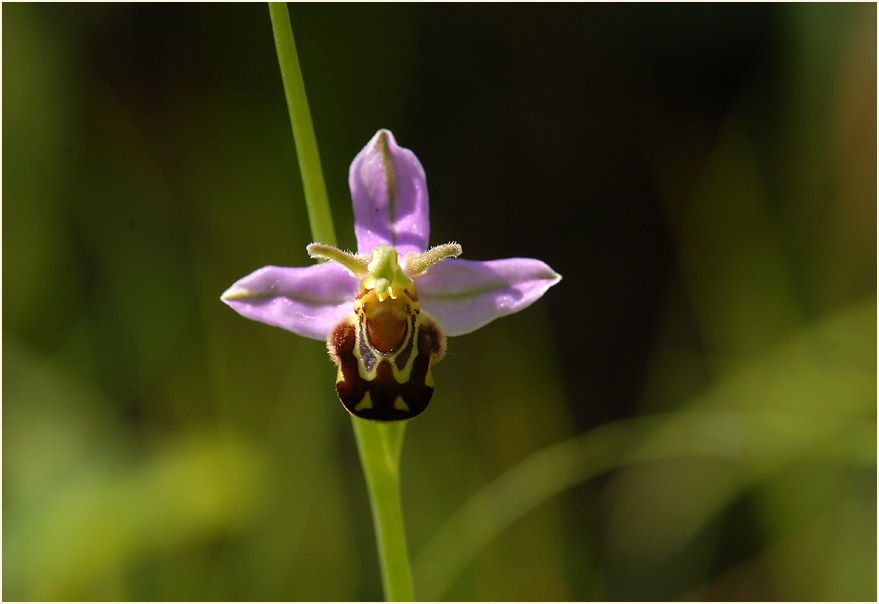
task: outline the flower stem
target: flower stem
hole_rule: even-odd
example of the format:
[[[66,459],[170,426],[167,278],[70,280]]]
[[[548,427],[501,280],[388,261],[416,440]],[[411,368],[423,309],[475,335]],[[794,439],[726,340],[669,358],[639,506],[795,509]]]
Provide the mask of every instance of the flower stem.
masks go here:
[[[399,475],[399,455],[405,425],[401,422],[390,424],[379,424],[358,418],[352,417],[353,426],[370,497],[386,601],[414,601],[414,596],[401,505]]]
[[[385,596],[387,601],[410,601],[414,599],[410,567],[402,515],[399,475],[399,461],[405,427],[405,423],[380,424],[351,416],[352,423],[370,498]],[[316,241],[335,246],[336,238],[321,167],[320,160],[286,3],[269,3],[270,16],[303,184],[312,235]]]
[[[279,62],[285,94],[304,191],[307,210],[313,238],[320,242],[336,246],[336,238],[311,117],[286,3],[269,2],[269,9],[276,49]]]

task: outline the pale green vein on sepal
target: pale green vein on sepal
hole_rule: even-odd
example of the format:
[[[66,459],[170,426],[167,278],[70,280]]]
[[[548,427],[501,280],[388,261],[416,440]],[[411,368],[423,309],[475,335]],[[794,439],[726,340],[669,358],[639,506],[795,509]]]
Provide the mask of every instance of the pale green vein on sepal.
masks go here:
[[[435,291],[431,290],[429,294],[422,294],[424,297],[439,300],[449,300],[470,298],[501,291],[508,289],[517,284],[506,282],[497,282],[497,284],[493,284],[460,292],[451,293],[439,290]],[[549,286],[553,285],[562,279],[561,275],[553,273],[552,276],[543,277],[542,276],[527,280],[530,281],[550,281],[554,282]]]
[[[329,304],[342,304],[350,301],[350,297],[340,297],[336,300],[309,298],[298,294],[294,296],[288,294],[278,293],[271,291],[255,291],[235,285],[233,285],[222,294],[220,298],[224,302],[244,300],[265,300],[275,298],[286,298],[307,305],[319,307],[327,306]]]
[[[387,189],[387,207],[389,223],[392,225],[391,234],[393,247],[397,245],[396,236],[396,210],[395,187],[393,167],[388,144],[387,131],[382,129],[378,141],[382,157],[386,177]]]
[[[312,299],[295,296],[256,292],[252,292],[245,290],[238,290],[230,294],[225,292],[220,299],[225,302],[247,300],[269,300],[275,298],[285,298],[299,303],[304,305],[322,308],[332,305],[339,305],[350,302],[350,298],[341,298],[335,301],[323,299]]]

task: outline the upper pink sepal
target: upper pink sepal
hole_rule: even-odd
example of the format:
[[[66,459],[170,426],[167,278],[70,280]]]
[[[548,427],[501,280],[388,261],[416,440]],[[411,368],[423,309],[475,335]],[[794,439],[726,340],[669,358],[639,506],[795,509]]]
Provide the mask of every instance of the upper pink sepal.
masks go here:
[[[429,232],[429,215],[428,196],[425,174],[421,164],[413,152],[397,145],[392,132],[380,129],[352,162],[349,173],[349,183],[353,204],[358,253],[368,255],[378,245],[388,245],[395,248],[402,255],[408,252],[422,253],[427,247]]]

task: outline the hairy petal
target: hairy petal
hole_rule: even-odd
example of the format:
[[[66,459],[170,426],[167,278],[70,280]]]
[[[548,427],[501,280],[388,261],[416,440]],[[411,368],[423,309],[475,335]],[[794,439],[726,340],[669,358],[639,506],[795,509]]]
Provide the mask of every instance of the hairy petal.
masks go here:
[[[335,325],[346,315],[353,312],[353,303],[360,283],[341,264],[327,263],[301,268],[266,266],[237,281],[220,297],[223,301],[244,317],[270,325],[279,327],[308,338],[324,340]]]
[[[536,259],[512,258],[492,261],[476,261],[456,259],[445,260],[433,266],[414,282],[423,308],[436,319],[447,335],[456,336],[471,332],[499,317],[517,312],[527,307],[542,296],[549,288],[560,281],[561,277],[546,264]]]
[[[380,245],[391,245],[402,255],[409,252],[421,253],[426,249],[429,233],[428,195],[424,170],[413,152],[398,146],[391,132],[387,130],[380,130],[352,162],[349,173],[349,184],[352,196],[355,221],[355,230],[359,254],[370,254],[374,248]]]

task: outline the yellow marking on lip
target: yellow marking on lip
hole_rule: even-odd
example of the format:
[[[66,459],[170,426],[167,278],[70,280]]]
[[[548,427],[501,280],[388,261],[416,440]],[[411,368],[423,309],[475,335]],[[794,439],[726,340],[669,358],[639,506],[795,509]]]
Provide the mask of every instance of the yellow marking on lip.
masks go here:
[[[360,411],[366,409],[373,409],[373,404],[371,400],[370,394],[367,392],[364,397],[355,407],[355,411]]]

